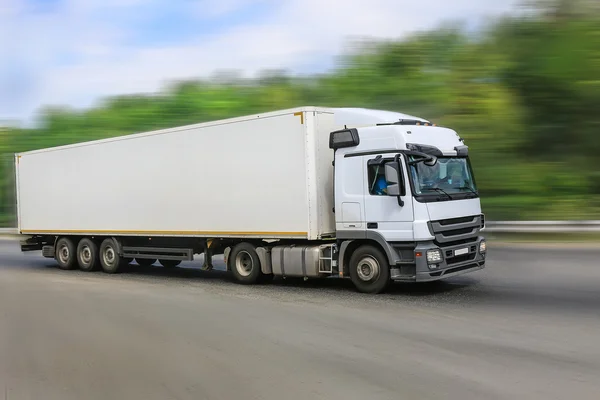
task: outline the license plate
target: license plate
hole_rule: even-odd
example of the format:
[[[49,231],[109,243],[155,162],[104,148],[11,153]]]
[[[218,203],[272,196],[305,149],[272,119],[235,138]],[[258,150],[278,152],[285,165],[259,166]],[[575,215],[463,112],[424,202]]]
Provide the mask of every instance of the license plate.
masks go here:
[[[455,250],[454,255],[457,256],[461,255],[468,254],[469,250],[468,248],[465,248],[461,249]]]

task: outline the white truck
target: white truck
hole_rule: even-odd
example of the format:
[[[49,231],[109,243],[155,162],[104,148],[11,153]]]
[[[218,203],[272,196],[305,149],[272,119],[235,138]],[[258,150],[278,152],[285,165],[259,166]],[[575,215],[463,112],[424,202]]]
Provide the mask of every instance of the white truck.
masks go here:
[[[250,284],[267,281],[274,276],[312,278],[349,277],[359,292],[381,293],[391,281],[418,282],[437,280],[485,268],[486,242],[481,233],[485,223],[466,145],[454,130],[437,126],[424,119],[394,112],[356,108],[304,107],[148,132],[16,154],[17,209],[22,251],[41,251],[44,257],[54,258],[60,268],[115,273],[132,261],[144,266],[158,262],[169,268],[203,253],[205,270],[212,269],[212,257],[223,253],[226,266],[237,282]]]

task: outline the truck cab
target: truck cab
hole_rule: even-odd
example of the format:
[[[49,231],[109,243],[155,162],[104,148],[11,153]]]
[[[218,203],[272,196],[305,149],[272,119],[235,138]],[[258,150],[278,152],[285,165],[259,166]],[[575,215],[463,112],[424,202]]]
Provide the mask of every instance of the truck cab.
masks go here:
[[[334,153],[334,178],[336,235],[339,245],[339,259],[345,273],[349,273],[355,284],[363,291],[380,291],[384,280],[419,282],[432,281],[485,268],[486,242],[480,234],[485,222],[468,150],[463,140],[454,130],[437,126],[424,119],[397,113],[380,113],[373,111],[357,126],[331,132],[329,144]],[[385,262],[389,263],[389,279],[383,271]],[[386,260],[378,260],[374,250],[379,250]],[[371,244],[356,256],[357,248],[367,246]],[[378,283],[377,275],[383,274],[382,281]]]

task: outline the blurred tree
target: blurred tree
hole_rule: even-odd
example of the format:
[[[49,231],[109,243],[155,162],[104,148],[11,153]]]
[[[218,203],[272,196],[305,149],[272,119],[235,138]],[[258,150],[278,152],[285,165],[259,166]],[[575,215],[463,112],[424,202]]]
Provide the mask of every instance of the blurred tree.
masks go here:
[[[328,73],[306,77],[294,77],[284,70],[263,70],[256,79],[244,79],[238,70],[218,71],[211,79],[171,83],[161,94],[119,96],[106,99],[96,107],[83,111],[60,107],[49,107],[42,110],[41,127],[36,129],[5,129],[0,135],[0,151],[9,153],[249,114],[304,105],[367,107],[394,110],[422,116],[458,130],[473,150],[472,157],[485,211],[491,219],[536,219],[594,218],[600,213],[600,114],[596,109],[600,101],[600,0],[524,0],[527,13],[502,19],[476,34],[466,32],[454,23],[396,41],[365,40],[352,43],[351,50],[339,59],[337,67]],[[7,168],[0,164],[0,224],[8,222]]]

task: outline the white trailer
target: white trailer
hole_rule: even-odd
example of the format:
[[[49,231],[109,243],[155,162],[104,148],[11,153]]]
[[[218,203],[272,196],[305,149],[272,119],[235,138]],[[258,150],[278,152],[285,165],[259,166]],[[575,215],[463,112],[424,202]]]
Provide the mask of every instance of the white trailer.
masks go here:
[[[429,262],[425,266],[427,275],[418,276],[420,245],[436,241],[435,227],[446,229],[449,225],[433,225],[429,214],[456,220],[462,228],[475,227],[469,236],[477,247],[474,258],[456,273],[483,268],[485,242],[477,234],[483,222],[474,180],[466,193],[449,194],[450,199],[440,199],[440,192],[419,193],[407,170],[418,176],[425,165],[436,165],[451,148],[450,159],[462,159],[466,174],[472,175],[466,149],[454,131],[433,126],[425,119],[379,110],[305,107],[130,135],[16,154],[18,232],[29,237],[22,242],[22,251],[41,250],[44,256],[55,258],[61,268],[117,272],[126,263],[151,264],[158,261],[169,268],[204,252],[206,268],[210,270],[212,254],[225,254],[228,268],[239,282],[253,283],[278,275],[312,278],[350,275],[360,291],[381,292],[391,280],[432,280],[449,265],[440,265],[446,258],[437,244],[440,260],[432,276]],[[383,198],[369,193],[374,183],[370,166],[377,164],[387,180],[389,194]],[[424,139],[416,145],[402,141],[408,127]],[[413,202],[425,205],[420,215]],[[367,249],[367,257],[355,261]],[[424,232],[424,223],[433,227]],[[349,151],[363,154],[355,157]],[[384,156],[394,154],[392,161]]]

